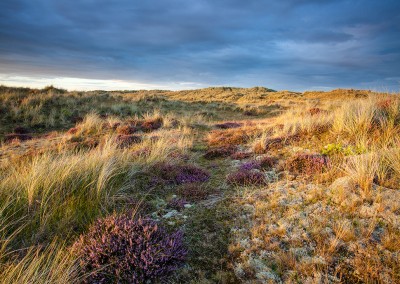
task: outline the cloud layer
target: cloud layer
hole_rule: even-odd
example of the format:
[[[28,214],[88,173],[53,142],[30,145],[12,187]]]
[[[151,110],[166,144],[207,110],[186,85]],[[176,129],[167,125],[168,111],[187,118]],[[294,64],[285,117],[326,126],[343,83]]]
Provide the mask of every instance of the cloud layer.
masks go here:
[[[78,1],[56,0],[2,0],[0,6],[0,82],[12,82],[11,78],[22,78],[26,81],[44,78],[48,81],[54,78],[78,78],[94,82],[109,82],[122,81],[147,87],[180,88],[216,85],[245,86],[261,85],[278,89],[292,89],[299,90],[344,87],[400,89],[400,2],[396,0],[287,0],[283,1],[195,0],[142,1],[130,0],[82,0]]]

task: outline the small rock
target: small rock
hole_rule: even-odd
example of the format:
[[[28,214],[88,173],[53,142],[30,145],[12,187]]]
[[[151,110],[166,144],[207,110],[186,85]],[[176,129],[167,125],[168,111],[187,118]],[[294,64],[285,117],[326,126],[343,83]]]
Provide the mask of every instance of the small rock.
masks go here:
[[[162,216],[163,218],[168,219],[177,215],[178,213],[178,211],[177,210],[173,210],[171,211],[166,214]]]

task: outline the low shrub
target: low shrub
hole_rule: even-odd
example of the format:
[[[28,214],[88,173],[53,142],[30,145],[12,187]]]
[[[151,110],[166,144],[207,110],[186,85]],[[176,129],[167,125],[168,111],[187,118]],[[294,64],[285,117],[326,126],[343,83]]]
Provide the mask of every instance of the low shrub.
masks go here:
[[[312,108],[311,107],[308,111],[310,115],[316,115],[321,113],[321,109],[316,107]]]
[[[156,130],[162,127],[163,123],[163,122],[162,118],[156,118],[154,119],[148,119],[141,122],[140,125],[141,130],[145,132],[150,132],[154,130]]]
[[[97,221],[89,230],[87,234],[81,236],[79,240],[73,245],[72,251],[77,255],[79,265],[84,275],[84,283],[146,283],[150,281],[165,279],[168,275],[180,267],[184,262],[187,252],[183,244],[183,233],[179,231],[170,234],[152,220],[139,218],[136,220],[126,215],[112,216]]]
[[[33,137],[32,136],[28,134],[24,134],[10,133],[11,134],[6,134],[4,140],[6,142],[21,141],[25,141],[33,139]]]
[[[28,134],[29,132],[29,130],[28,129],[24,127],[18,126],[19,127],[15,127],[13,132],[17,134]]]
[[[151,169],[151,173],[153,173],[155,178],[159,183],[174,184],[178,185],[187,183],[202,182],[207,181],[210,177],[209,173],[202,169],[196,166],[192,165],[184,164],[185,165],[166,163],[158,163]]]
[[[246,152],[235,152],[237,153],[233,153],[230,157],[235,160],[240,160],[248,158],[253,154]]]
[[[137,128],[134,124],[128,123],[130,124],[125,124],[117,126],[116,131],[118,134],[123,135],[129,135],[134,133],[137,132],[138,129]]]
[[[168,208],[174,209],[178,211],[180,211],[184,209],[186,204],[189,204],[189,202],[182,198],[174,198],[170,200],[167,205]]]
[[[130,146],[133,144],[141,143],[142,139],[140,136],[136,135],[121,135],[123,134],[116,136],[116,141],[121,148],[125,148]]]
[[[233,128],[235,129],[219,130],[215,130],[210,133],[207,138],[208,145],[213,146],[230,146],[243,144],[247,143],[254,134],[256,134],[257,129],[253,128]]]
[[[352,145],[345,146],[340,143],[332,143],[325,146],[321,149],[321,154],[327,156],[332,156],[340,154],[346,156],[363,154],[367,151],[364,147],[360,146],[350,146]]]
[[[264,156],[259,159],[259,162],[258,160],[261,169],[271,169],[278,163],[278,159],[274,157],[268,156]]]
[[[209,194],[208,190],[205,189],[201,184],[197,183],[189,183],[191,184],[187,184],[182,187],[178,189],[178,195],[182,197],[184,199],[192,202],[206,199]]]
[[[251,160],[251,161],[246,162],[240,165],[239,170],[242,171],[249,171],[255,169],[260,169],[261,167],[259,162],[255,160]]]
[[[248,185],[263,185],[267,183],[267,182],[266,178],[262,172],[250,170],[240,170],[235,172],[228,175],[226,180],[228,184],[235,185],[245,186]]]
[[[236,151],[236,147],[230,146],[223,146],[225,147],[220,147],[212,148],[208,149],[204,155],[204,158],[207,159],[211,160],[212,159],[228,157],[235,153]]]
[[[242,126],[243,125],[242,123],[232,122],[224,122],[226,123],[215,124],[216,129],[217,128],[224,129],[237,128]]]
[[[325,156],[317,154],[298,154],[291,158],[286,161],[286,168],[291,172],[295,174],[301,174],[310,175],[319,174],[323,172],[329,165],[329,159]]]

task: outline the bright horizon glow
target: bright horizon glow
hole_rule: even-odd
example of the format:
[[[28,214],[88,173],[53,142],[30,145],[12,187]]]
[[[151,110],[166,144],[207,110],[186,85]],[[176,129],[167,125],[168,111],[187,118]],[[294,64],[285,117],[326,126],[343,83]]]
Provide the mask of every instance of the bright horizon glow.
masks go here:
[[[102,90],[106,91],[141,90],[169,90],[173,91],[199,89],[210,87],[227,87],[250,88],[256,86],[215,85],[206,85],[194,82],[172,82],[169,84],[152,84],[142,83],[125,80],[116,80],[111,79],[107,80],[99,79],[74,78],[70,77],[56,77],[52,78],[20,76],[12,76],[4,74],[0,74],[0,85],[4,85],[10,87],[24,87],[41,89],[51,85],[57,88],[61,88],[70,91],[89,91]],[[307,91],[329,91],[335,89],[354,89],[353,86],[334,87],[320,86],[313,86],[308,89],[299,89],[293,90],[285,88],[285,90],[302,92]],[[400,79],[399,81],[399,87],[377,86],[366,86],[360,89],[368,90],[391,93],[400,93]],[[272,88],[269,86],[259,86],[274,89],[278,91],[283,89]]]
[[[13,87],[23,87],[36,88],[40,89],[50,85],[59,88],[66,89],[70,91],[81,91],[104,90],[112,91],[113,90],[176,90],[195,89],[207,87],[197,83],[191,82],[172,83],[167,85],[157,84],[151,84],[141,83],[124,80],[111,80],[77,78],[65,77],[46,78],[19,76],[11,76],[3,74],[0,74],[0,85],[3,85]]]

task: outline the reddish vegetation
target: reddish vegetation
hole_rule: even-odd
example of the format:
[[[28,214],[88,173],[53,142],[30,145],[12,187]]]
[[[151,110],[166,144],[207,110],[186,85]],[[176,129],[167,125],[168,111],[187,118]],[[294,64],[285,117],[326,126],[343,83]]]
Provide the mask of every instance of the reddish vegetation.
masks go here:
[[[329,165],[329,159],[323,155],[315,154],[298,154],[286,161],[286,168],[291,172],[295,174],[301,174],[310,175],[319,174],[323,172]]]
[[[179,185],[180,184],[200,182],[204,182],[208,180],[210,176],[209,173],[202,169],[193,165],[181,165],[166,163],[158,163],[151,169],[151,173],[154,174],[152,181],[157,184],[175,184]]]
[[[236,152],[238,153],[233,153],[231,156],[232,159],[236,160],[240,160],[248,158],[253,154],[246,152]]]
[[[74,128],[70,128],[67,132],[67,134],[71,134],[69,135],[76,134],[77,133],[79,129],[77,128],[79,127],[72,127]]]
[[[156,119],[151,119],[145,120],[141,122],[141,129],[145,132],[149,132],[155,130],[156,130],[162,127],[163,122],[162,118],[154,118]]]
[[[300,139],[300,135],[289,135],[291,136],[282,137],[270,138],[265,141],[265,146],[264,146],[260,143],[256,144],[253,150],[256,154],[263,154],[270,150],[276,149],[280,149],[288,145],[293,142],[301,140]]]
[[[130,145],[139,143],[143,140],[142,139],[140,136],[136,135],[118,135],[116,138],[116,140],[119,146],[123,148],[129,147]]]
[[[25,141],[33,139],[33,137],[32,136],[28,134],[24,134],[10,133],[11,134],[6,134],[5,137],[4,141],[6,142],[21,141]]]
[[[257,130],[254,128],[238,128],[234,129],[220,130],[215,130],[210,133],[208,137],[207,141],[210,146],[228,146],[244,144],[250,139],[251,135],[255,134]]]
[[[228,175],[227,178],[227,182],[228,184],[245,186],[246,185],[263,185],[267,183],[267,181],[263,173],[259,172],[260,171],[246,170],[240,170],[235,172]]]
[[[165,279],[169,274],[179,268],[184,262],[187,252],[183,244],[183,233],[179,231],[170,234],[152,220],[140,218],[136,220],[127,215],[120,216],[112,216],[99,220],[91,227],[86,235],[81,236],[79,240],[73,245],[73,251],[78,257],[80,266],[83,273],[87,275],[84,282],[89,283],[146,283],[150,281],[161,280]]]
[[[199,183],[190,183],[192,184],[187,184],[179,189],[178,192],[179,195],[186,200],[193,201],[198,201],[206,199],[208,195],[208,191],[203,188]]]
[[[319,108],[315,107],[310,109],[309,110],[310,115],[316,115],[321,113],[323,111]]]
[[[221,147],[213,148],[206,150],[208,151],[204,154],[204,158],[209,159],[209,160],[218,158],[227,157],[235,153],[236,149],[235,147],[231,146],[225,146]]]
[[[118,125],[116,129],[116,131],[118,134],[125,135],[129,135],[134,133],[138,130],[137,129],[134,124],[124,124],[122,125]]]
[[[395,103],[395,100],[392,98],[386,98],[388,99],[381,100],[377,102],[377,105],[378,109],[384,112],[388,111],[391,106]]]
[[[278,162],[278,159],[274,157],[268,156],[264,156],[259,160],[260,168],[263,169],[270,169],[274,167]]]
[[[242,123],[232,122],[224,122],[226,123],[216,124],[215,125],[216,128],[224,129],[237,128],[242,126],[243,125]]]

